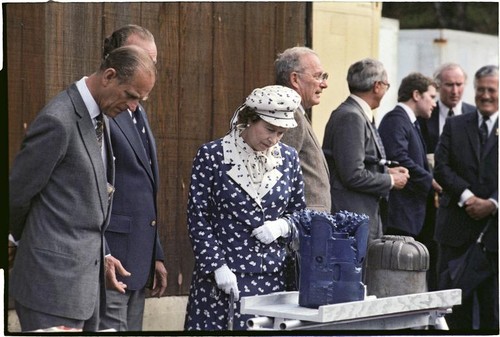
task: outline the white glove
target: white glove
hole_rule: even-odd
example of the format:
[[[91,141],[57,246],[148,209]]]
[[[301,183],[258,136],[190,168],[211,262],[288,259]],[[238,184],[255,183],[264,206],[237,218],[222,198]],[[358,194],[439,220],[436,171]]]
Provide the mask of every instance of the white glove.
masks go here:
[[[239,292],[236,275],[232,272],[226,264],[225,264],[214,271],[215,276],[215,280],[219,288],[223,290],[226,294],[230,294],[231,290],[233,290],[234,296],[234,300],[239,300]]]
[[[289,223],[285,219],[281,218],[273,221],[265,221],[263,225],[257,228],[252,231],[252,236],[257,236],[255,237],[264,244],[268,244],[274,241],[281,236],[288,237],[290,230]]]

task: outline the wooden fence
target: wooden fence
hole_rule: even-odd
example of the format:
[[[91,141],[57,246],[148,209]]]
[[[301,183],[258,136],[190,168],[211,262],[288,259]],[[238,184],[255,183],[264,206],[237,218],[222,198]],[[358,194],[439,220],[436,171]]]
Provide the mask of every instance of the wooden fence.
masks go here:
[[[6,53],[7,88],[2,89],[2,97],[8,97],[8,134],[9,168],[18,150],[26,129],[36,114],[50,98],[78,79],[93,72],[99,64],[103,39],[121,25],[132,23],[146,27],[154,34],[158,50],[159,78],[145,106],[157,141],[161,180],[161,191],[159,195],[159,219],[161,240],[166,253],[166,263],[169,274],[167,295],[185,295],[188,291],[193,265],[192,249],[187,236],[186,207],[192,160],[200,144],[225,135],[233,111],[255,87],[263,86],[274,83],[273,61],[279,52],[291,46],[309,44],[310,4],[299,2],[230,2],[61,3],[50,2],[26,4],[9,3],[4,5]]]

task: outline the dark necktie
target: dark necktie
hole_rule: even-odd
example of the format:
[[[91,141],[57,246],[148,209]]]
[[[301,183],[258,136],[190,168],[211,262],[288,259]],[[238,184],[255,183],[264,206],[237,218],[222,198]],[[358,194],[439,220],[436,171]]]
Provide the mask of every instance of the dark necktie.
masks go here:
[[[375,132],[376,139],[376,143],[377,143],[380,150],[382,159],[386,159],[385,149],[384,148],[382,140],[379,133],[378,132],[375,122],[375,120],[373,119],[371,124]]]
[[[142,143],[147,155],[149,163],[151,164],[151,155],[150,151],[149,140],[146,132],[145,125],[140,112],[139,108],[137,108],[133,114],[134,116],[135,124],[139,133]]]
[[[449,109],[447,117],[448,116],[449,117],[453,117],[454,116],[454,112],[453,109]]]
[[[96,117],[95,118],[96,122],[95,127],[96,136],[99,146],[100,149],[102,149],[103,131],[103,114],[101,113]]]
[[[419,137],[424,149],[424,152],[426,152],[426,146],[422,135],[420,126],[418,121],[417,119],[414,123],[416,129],[419,136]]]
[[[479,130],[479,134],[481,146],[481,148],[486,144],[488,137],[488,130],[486,122],[489,120],[489,116],[484,116],[481,124]]]

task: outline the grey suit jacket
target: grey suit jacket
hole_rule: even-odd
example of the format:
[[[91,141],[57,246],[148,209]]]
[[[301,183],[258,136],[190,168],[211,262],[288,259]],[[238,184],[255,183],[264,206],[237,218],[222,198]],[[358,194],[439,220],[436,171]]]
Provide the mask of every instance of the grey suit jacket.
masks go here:
[[[295,148],[298,152],[305,185],[305,193],[307,208],[322,211],[330,211],[331,207],[331,200],[329,190],[330,188],[328,167],[319,142],[313,131],[310,123],[302,111],[296,111],[294,115],[298,125],[294,128],[287,130],[280,141]]]
[[[24,306],[45,313],[81,320],[90,318],[96,305],[103,254],[103,233],[107,224],[110,205],[107,190],[107,178],[91,118],[74,83],[50,101],[39,113],[30,126],[19,153],[14,162],[9,180],[10,232],[20,241],[10,281],[10,295]],[[108,163],[109,181],[113,183],[113,164],[111,159]],[[109,130],[108,119],[104,118],[106,126]],[[113,158],[112,152],[108,152],[108,158]],[[111,150],[109,135],[106,139]]]
[[[387,197],[391,188],[391,177],[385,172],[385,168],[374,163],[370,163],[367,159],[372,158],[381,158],[381,152],[376,140],[376,131],[362,110],[361,106],[349,96],[337,109],[333,111],[326,126],[323,144],[323,150],[329,166],[332,203],[332,213],[345,210],[370,216],[370,240],[376,239],[382,235],[381,230],[379,201],[383,197]]]

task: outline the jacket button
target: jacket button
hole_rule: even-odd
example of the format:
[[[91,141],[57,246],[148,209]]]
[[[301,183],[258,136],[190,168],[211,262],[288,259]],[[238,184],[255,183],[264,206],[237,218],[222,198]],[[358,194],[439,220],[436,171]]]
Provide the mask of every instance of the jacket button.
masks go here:
[[[156,224],[156,220],[153,220],[153,222],[152,220],[150,224],[153,228]]]

